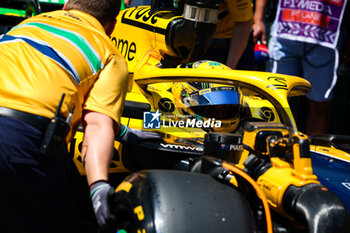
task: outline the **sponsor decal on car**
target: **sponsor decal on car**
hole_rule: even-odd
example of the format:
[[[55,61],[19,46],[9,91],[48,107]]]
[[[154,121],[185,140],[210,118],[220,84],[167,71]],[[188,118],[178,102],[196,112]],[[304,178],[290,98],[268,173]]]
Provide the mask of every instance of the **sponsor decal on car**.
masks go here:
[[[346,187],[346,188],[350,190],[350,183],[346,182],[342,182],[342,185]]]
[[[194,151],[198,151],[202,152],[203,150],[204,149],[200,147],[190,146],[181,145],[173,144],[168,144],[160,143],[160,145],[164,148],[172,149],[187,150]]]

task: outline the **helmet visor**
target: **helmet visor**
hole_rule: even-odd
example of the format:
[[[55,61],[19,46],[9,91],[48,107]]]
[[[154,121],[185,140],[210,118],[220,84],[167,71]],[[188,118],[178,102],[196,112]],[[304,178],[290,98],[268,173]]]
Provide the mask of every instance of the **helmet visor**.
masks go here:
[[[240,107],[240,93],[233,87],[215,87],[213,88],[205,89],[192,93],[188,96],[183,98],[183,102],[185,106],[190,108],[194,113],[202,117],[207,118],[213,118],[222,120],[236,118],[239,113]]]

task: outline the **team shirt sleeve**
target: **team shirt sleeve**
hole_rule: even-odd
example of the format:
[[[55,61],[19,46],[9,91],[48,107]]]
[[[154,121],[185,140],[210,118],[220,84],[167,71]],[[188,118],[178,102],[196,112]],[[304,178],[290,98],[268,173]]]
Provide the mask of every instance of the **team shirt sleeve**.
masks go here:
[[[253,18],[252,3],[252,1],[250,0],[226,0],[227,6],[229,10],[231,18],[235,21],[233,22],[244,22],[249,20]]]
[[[99,75],[94,85],[91,89],[88,95],[84,106],[84,110],[88,110],[101,113],[106,115],[112,118],[115,122],[119,123],[122,114],[124,103],[125,98],[128,88],[128,74],[127,65],[124,59],[117,55],[112,55],[109,59],[104,68],[100,70]]]

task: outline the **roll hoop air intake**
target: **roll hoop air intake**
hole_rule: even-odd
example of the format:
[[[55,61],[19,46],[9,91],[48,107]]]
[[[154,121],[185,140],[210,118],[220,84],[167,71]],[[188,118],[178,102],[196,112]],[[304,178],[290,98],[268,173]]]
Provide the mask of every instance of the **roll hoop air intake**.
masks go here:
[[[168,31],[166,41],[171,48],[181,59],[183,63],[196,61],[202,58],[207,50],[213,37],[216,27],[219,5],[219,0],[202,0],[198,1],[190,0],[186,0],[184,5],[183,18],[175,20],[168,26],[167,31]]]

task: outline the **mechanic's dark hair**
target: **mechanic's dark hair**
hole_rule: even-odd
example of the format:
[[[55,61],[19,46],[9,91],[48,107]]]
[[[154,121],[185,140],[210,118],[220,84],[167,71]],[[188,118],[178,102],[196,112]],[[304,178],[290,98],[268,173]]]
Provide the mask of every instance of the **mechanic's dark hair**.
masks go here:
[[[113,21],[119,13],[121,5],[121,0],[69,0],[66,6],[66,10],[77,10],[85,12],[91,15],[97,19],[102,25],[104,25]]]

